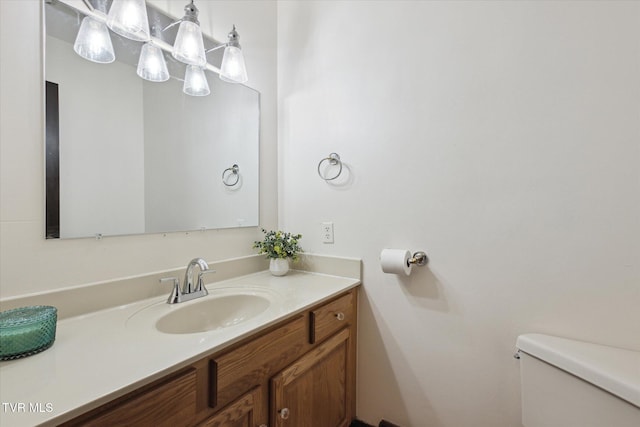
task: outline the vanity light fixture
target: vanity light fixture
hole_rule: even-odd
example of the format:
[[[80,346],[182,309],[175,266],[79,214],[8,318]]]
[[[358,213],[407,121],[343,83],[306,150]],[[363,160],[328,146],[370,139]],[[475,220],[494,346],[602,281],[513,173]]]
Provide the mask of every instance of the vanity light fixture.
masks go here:
[[[210,91],[206,76],[202,67],[194,65],[187,65],[183,87],[183,92],[188,95],[193,96],[206,96],[210,94]]]
[[[176,59],[186,64],[202,67],[207,63],[202,34],[197,17],[198,17],[198,10],[192,1],[184,7],[185,15],[179,22],[179,27],[172,51],[172,56]],[[166,28],[176,24],[175,23]]]
[[[107,27],[104,23],[86,15],[83,19],[74,43],[74,51],[82,57],[90,61],[98,63],[112,63],[115,59],[115,55],[112,43]]]
[[[147,42],[142,46],[137,67],[137,75],[146,80],[153,82],[162,82],[167,81],[170,77],[162,49],[158,47],[151,42]]]
[[[109,28],[116,33],[122,36],[135,41],[150,41],[150,34],[147,11],[146,7],[145,0],[114,0],[108,13],[106,23]]]
[[[205,52],[203,36],[198,19],[199,12],[193,0],[184,7],[185,14],[183,18],[165,27],[162,31],[179,24],[178,30],[173,46],[162,41],[157,33],[154,37],[160,38],[160,43],[151,37],[145,0],[113,0],[109,13],[106,13],[106,0],[92,0],[98,5],[94,8],[91,0],[81,0],[91,12],[84,18],[74,44],[74,49],[80,56],[91,61],[101,63],[110,63],[116,59],[108,28],[120,35],[135,41],[143,41],[136,73],[143,79],[154,82],[164,82],[170,78],[162,50],[171,50],[172,56],[179,61],[187,64],[183,88],[184,93],[193,96],[205,96],[211,93],[205,73],[205,68],[219,73],[220,79],[232,83],[246,83],[248,79],[244,58],[239,41],[239,36],[234,25],[228,36],[228,42],[217,46]],[[220,70],[207,64],[206,53],[225,47]]]
[[[219,76],[221,80],[233,83],[246,83],[248,79],[244,58],[239,41],[239,35],[234,24],[232,30],[228,35],[229,40],[226,44],[221,65],[221,70]]]

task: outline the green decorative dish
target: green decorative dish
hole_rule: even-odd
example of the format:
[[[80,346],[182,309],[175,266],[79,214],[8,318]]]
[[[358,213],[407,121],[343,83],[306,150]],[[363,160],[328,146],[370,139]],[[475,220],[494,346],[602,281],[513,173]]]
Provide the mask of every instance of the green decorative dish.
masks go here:
[[[57,308],[50,306],[28,306],[0,312],[0,360],[11,360],[29,356],[43,351],[52,346],[55,339],[57,319]]]

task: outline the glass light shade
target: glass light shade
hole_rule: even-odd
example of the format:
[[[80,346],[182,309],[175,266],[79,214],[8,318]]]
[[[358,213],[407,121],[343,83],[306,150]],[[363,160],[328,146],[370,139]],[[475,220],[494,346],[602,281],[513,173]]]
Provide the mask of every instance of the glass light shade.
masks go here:
[[[183,92],[188,95],[195,96],[206,96],[210,94],[209,86],[203,68],[193,65],[187,65],[186,70],[183,88]]]
[[[233,83],[244,83],[248,81],[248,78],[243,55],[240,48],[233,46],[227,46],[224,51],[223,57],[221,65],[221,70],[219,76],[221,80]]]
[[[181,22],[178,31],[172,51],[172,56],[176,59],[186,64],[200,66],[206,65],[206,59],[203,41],[202,33],[199,25],[193,22],[185,20]]]
[[[86,15],[82,22],[74,43],[74,51],[82,57],[93,62],[100,63],[112,63],[115,59],[115,55],[111,39],[106,25]]]
[[[144,0],[113,0],[112,4],[107,17],[107,25],[111,30],[120,35],[135,41],[146,41],[150,40],[150,33],[146,6]]]
[[[137,75],[144,79],[153,82],[163,82],[168,80],[170,76],[168,71],[167,66],[162,50],[158,47],[150,43],[145,43],[142,47],[137,68]]]

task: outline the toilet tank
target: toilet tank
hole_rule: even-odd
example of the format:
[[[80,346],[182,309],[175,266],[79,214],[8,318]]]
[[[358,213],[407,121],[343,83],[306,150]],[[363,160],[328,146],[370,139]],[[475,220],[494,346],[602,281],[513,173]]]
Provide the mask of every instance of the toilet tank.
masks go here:
[[[517,342],[520,358],[522,413],[523,427],[640,427],[640,352],[584,342],[541,334],[526,334],[518,337]]]

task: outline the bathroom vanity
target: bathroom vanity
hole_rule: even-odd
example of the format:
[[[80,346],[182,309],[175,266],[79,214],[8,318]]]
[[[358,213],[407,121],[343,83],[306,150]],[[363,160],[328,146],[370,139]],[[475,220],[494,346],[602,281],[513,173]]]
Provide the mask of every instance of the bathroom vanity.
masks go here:
[[[332,300],[291,316],[273,327],[246,338],[232,347],[205,357],[185,368],[64,424],[68,426],[84,425],[101,426],[126,425],[173,426],[177,425],[230,426],[331,426],[347,426],[354,415],[356,313],[357,289],[352,289]]]
[[[0,422],[15,426],[25,425],[106,426],[118,425],[243,426],[348,426],[355,415],[355,383],[358,279],[296,271],[292,271],[288,276],[275,278],[265,271],[207,285],[209,296],[184,303],[168,305],[164,296],[59,321],[57,341],[52,348],[38,355],[0,364],[2,401],[17,402],[26,400],[48,404],[52,411],[37,413],[1,413]],[[158,330],[158,319],[181,310],[197,314],[198,305],[230,295],[260,296],[271,295],[269,308],[242,321],[206,331],[168,333]]]

